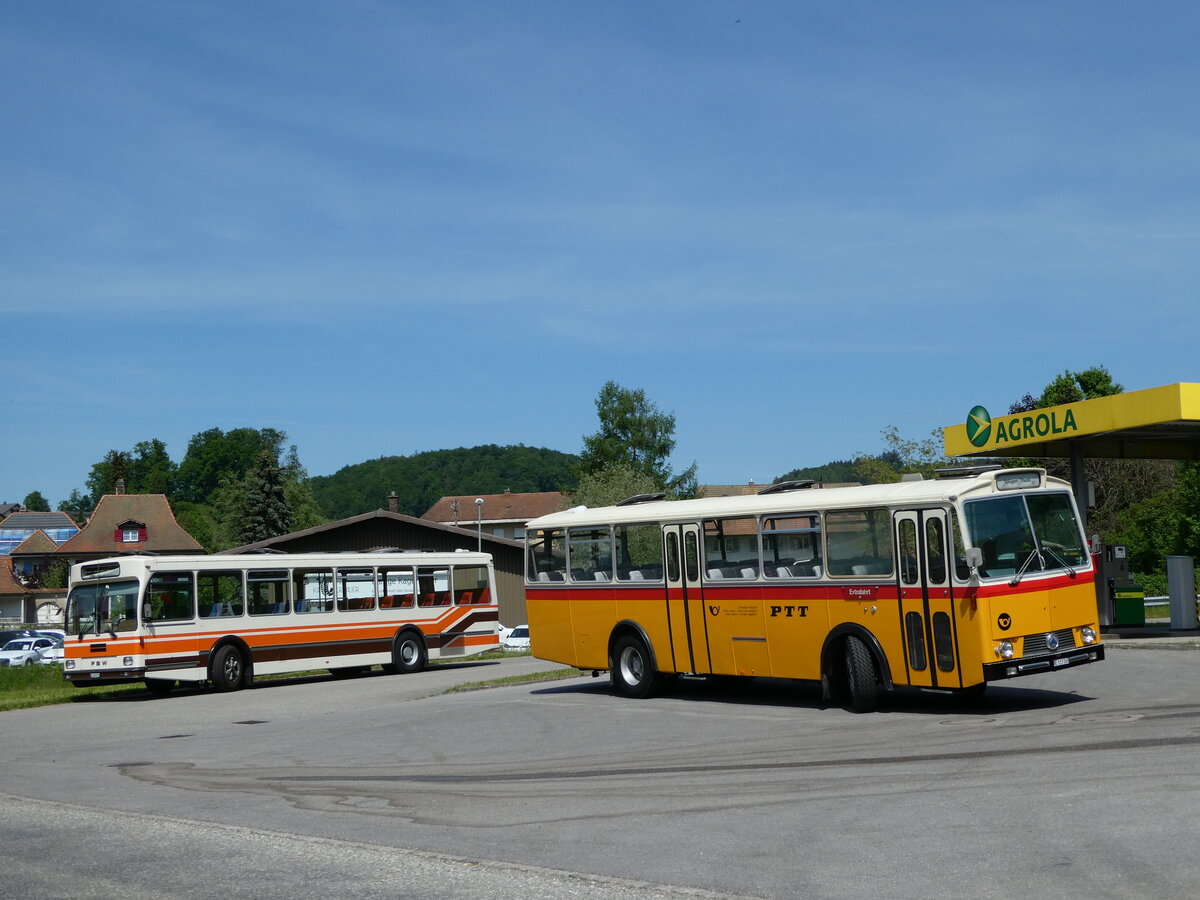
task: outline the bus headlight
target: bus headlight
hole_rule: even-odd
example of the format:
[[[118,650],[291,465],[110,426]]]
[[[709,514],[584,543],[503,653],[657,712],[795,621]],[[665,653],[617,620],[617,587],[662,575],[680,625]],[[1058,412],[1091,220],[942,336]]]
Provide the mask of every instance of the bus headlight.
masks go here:
[[[1094,629],[1089,626],[1085,626],[1080,629],[1081,636],[1084,644],[1090,644],[1095,643],[1097,639],[1097,635]]]
[[[1012,643],[1007,640],[1003,640],[997,645],[996,650],[997,655],[1003,659],[1011,659],[1014,654],[1014,649]]]

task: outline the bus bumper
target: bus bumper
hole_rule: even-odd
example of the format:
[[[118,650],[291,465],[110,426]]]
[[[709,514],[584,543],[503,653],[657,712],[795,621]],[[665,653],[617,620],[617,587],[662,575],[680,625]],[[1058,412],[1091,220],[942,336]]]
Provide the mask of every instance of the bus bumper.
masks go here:
[[[1018,658],[984,664],[984,681],[989,682],[1038,673],[1058,671],[1102,660],[1106,657],[1104,647],[1101,643],[1084,647],[1074,648],[1056,653],[1028,658]]]

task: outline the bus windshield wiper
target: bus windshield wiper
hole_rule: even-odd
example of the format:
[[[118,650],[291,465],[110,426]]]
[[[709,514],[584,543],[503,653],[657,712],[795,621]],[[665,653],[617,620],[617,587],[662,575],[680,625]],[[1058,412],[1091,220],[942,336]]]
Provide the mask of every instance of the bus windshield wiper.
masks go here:
[[[1048,545],[1041,548],[1048,554],[1063,568],[1066,570],[1071,578],[1076,578],[1076,572],[1074,568],[1053,549]]]
[[[1028,555],[1018,570],[1010,580],[1009,585],[1014,587],[1018,585],[1026,573],[1035,557],[1039,557],[1039,551],[1034,548]]]

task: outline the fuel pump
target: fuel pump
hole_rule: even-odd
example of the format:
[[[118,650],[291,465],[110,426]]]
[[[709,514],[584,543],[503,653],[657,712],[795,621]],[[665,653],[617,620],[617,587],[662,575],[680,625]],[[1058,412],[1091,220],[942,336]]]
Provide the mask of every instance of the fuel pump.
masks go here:
[[[1123,545],[1104,545],[1100,546],[1096,559],[1098,570],[1095,582],[1101,626],[1145,626],[1144,589],[1134,582],[1128,568],[1127,548]]]

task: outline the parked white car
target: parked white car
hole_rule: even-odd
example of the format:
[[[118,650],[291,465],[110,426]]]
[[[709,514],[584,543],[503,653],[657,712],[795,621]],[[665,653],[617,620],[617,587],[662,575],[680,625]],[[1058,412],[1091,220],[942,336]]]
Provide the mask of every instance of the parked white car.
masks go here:
[[[510,630],[502,639],[502,646],[507,649],[526,650],[530,650],[530,641],[528,625],[519,625]]]
[[[31,636],[10,640],[0,651],[0,666],[16,667],[43,663],[43,653],[53,648],[56,643],[52,638],[41,636]],[[59,659],[61,659],[61,643],[59,646]]]
[[[48,635],[51,645],[47,648],[41,650],[41,663],[44,665],[62,664],[64,657],[64,639]]]

